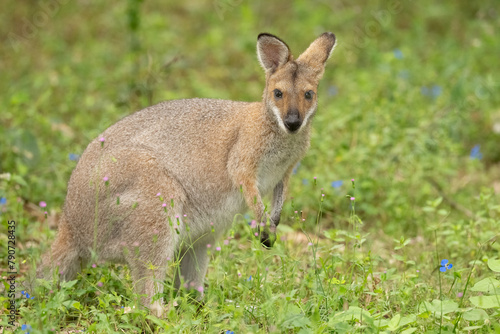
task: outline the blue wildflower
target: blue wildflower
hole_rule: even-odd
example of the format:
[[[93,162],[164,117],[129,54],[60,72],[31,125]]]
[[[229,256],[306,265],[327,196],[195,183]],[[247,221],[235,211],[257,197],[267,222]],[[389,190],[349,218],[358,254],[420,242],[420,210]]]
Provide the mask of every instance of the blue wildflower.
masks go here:
[[[22,330],[25,331],[25,334],[29,334],[31,332],[28,332],[32,329],[30,325],[23,324],[21,327]]]
[[[78,154],[70,153],[68,157],[69,157],[69,160],[74,161],[78,161],[80,157]]]
[[[473,159],[481,160],[483,156],[481,152],[480,151],[480,145],[478,144],[471,149],[470,158],[470,159],[475,160]]]
[[[402,70],[398,73],[398,77],[402,79],[408,79],[410,76],[410,72],[407,70]]]
[[[401,50],[399,49],[394,49],[393,54],[394,52],[394,57],[397,59],[403,59],[403,54]]]
[[[6,205],[7,201],[8,200],[4,197],[1,197],[0,200],[0,205]]]
[[[297,173],[298,169],[300,166],[300,162],[298,162],[293,169],[292,173],[295,174]]]
[[[331,184],[332,187],[334,188],[338,188],[342,186],[343,185],[343,181],[341,180],[336,180],[338,181],[333,181]]]
[[[21,294],[27,298],[28,299],[34,299],[34,296],[30,296],[30,294],[23,290],[22,292],[21,290]]]
[[[441,272],[445,272],[453,267],[453,266],[447,259],[443,259],[441,262],[440,272],[441,270]]]
[[[421,91],[422,95],[427,96],[433,99],[434,99],[440,95],[441,95],[442,91],[442,87],[438,85],[434,85],[431,87],[423,86],[421,89]]]
[[[250,276],[247,280],[247,281],[251,281],[252,280],[252,276]]]
[[[328,95],[330,96],[334,96],[338,94],[338,89],[337,87],[332,85],[333,86],[329,86],[328,91]]]
[[[431,89],[431,96],[434,98],[440,95],[441,95],[442,89],[442,87],[438,85],[433,85]]]
[[[225,333],[226,334],[234,334],[234,331],[227,330]]]
[[[309,182],[307,179],[303,179],[302,182],[302,184],[306,185],[310,183]]]

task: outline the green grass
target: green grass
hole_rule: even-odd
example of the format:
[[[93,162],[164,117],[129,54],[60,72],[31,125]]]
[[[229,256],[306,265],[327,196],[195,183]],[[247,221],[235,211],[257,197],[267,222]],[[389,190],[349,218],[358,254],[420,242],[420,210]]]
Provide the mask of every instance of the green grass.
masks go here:
[[[0,196],[7,202],[0,205],[0,269],[3,277],[7,277],[7,220],[16,220],[16,265],[19,271],[18,292],[24,287],[35,299],[19,296],[17,323],[31,325],[31,333],[67,332],[73,330],[101,333],[125,332],[220,333],[230,330],[239,333],[367,333],[390,332],[405,333],[500,332],[499,232],[500,228],[500,146],[499,43],[500,15],[495,1],[469,2],[396,1],[392,2],[333,1],[253,2],[239,0],[193,1],[189,4],[131,0],[96,4],[84,1],[69,1],[61,6],[50,0],[53,12],[43,21],[41,3],[5,2],[0,23],[0,74]],[[159,320],[137,306],[127,267],[98,262],[74,282],[42,281],[35,289],[29,274],[54,238],[70,174],[76,164],[68,155],[81,154],[89,142],[110,125],[134,111],[166,99],[205,97],[252,101],[260,99],[265,79],[255,55],[256,36],[265,30],[286,40],[296,57],[320,32],[333,31],[339,40],[318,90],[320,106],[314,122],[311,148],[292,179],[290,194],[278,229],[280,240],[272,250],[263,249],[252,236],[246,218],[237,217],[233,229],[226,235],[227,245],[221,241],[210,249],[212,258],[201,305],[187,291],[175,296],[171,288],[175,260],[166,282],[167,315]],[[0,288],[0,305],[8,307],[6,282]],[[454,267],[443,273],[439,270],[441,259],[448,259]],[[470,159],[473,146],[480,145],[482,159]],[[25,22],[37,22],[39,27],[30,32]],[[2,311],[0,326],[7,326],[6,312]],[[44,210],[37,205],[42,200],[48,204]],[[333,188],[332,182],[342,180],[342,185]]]

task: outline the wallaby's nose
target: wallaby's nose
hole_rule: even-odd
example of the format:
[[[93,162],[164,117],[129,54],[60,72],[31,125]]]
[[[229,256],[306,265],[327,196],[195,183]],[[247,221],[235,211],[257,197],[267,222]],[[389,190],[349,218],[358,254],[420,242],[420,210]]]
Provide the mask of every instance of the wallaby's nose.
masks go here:
[[[297,110],[293,110],[289,112],[288,112],[286,116],[284,122],[285,127],[292,132],[294,132],[298,130],[302,123],[300,119],[299,113]]]

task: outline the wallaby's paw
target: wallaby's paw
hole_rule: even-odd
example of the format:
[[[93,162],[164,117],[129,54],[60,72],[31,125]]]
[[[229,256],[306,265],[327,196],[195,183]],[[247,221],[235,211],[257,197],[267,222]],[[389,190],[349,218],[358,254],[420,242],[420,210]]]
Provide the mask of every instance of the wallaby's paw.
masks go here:
[[[270,248],[273,246],[276,239],[276,235],[274,233],[270,234],[266,231],[262,231],[260,235],[261,244],[266,247],[269,248]]]
[[[156,317],[161,318],[163,314],[164,308],[161,302],[162,301],[156,301],[152,303],[149,308],[152,314],[154,314]]]

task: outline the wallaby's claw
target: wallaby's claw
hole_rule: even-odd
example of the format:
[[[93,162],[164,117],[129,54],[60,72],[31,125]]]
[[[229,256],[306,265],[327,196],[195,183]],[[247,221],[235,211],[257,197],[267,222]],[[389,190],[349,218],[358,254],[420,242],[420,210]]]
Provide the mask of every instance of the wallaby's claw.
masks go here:
[[[268,248],[269,248],[273,247],[274,243],[270,237],[269,239],[269,236],[263,236],[262,235],[261,240],[262,245]]]

